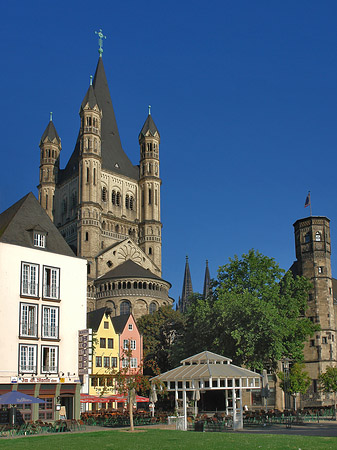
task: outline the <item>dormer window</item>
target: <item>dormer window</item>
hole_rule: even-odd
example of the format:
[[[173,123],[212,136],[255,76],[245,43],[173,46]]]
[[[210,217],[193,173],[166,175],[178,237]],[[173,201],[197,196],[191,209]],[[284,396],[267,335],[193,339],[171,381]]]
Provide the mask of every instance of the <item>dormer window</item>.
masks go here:
[[[34,246],[37,247],[41,248],[45,248],[46,244],[46,236],[44,233],[38,232],[34,232]]]

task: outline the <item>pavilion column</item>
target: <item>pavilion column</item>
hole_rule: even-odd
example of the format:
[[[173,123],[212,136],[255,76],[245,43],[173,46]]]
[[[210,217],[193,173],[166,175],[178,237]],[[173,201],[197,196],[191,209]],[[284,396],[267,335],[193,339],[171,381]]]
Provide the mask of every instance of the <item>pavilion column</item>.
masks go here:
[[[186,432],[187,428],[187,410],[186,387],[186,383],[184,380],[183,385],[183,406],[184,424],[184,428],[183,428]]]

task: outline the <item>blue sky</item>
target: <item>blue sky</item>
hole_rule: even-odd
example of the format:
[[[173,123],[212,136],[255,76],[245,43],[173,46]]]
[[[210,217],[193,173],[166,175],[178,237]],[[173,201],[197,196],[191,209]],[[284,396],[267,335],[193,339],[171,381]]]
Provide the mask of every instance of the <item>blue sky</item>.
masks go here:
[[[0,181],[0,212],[29,192],[37,193],[39,158],[39,141],[53,110],[54,123],[62,140],[61,167],[65,165],[74,147],[79,127],[78,111],[97,63],[98,53],[96,30],[102,28],[105,35],[103,58],[123,147],[134,165],[139,163],[138,134],[147,116],[147,105],[152,104],[152,114],[161,135],[162,220],[163,224],[163,277],[172,283],[171,296],[176,299],[181,293],[186,254],[189,258],[194,291],[202,291],[206,258],[213,278],[219,266],[235,254],[241,255],[252,247],[273,258],[286,270],[295,259],[293,223],[311,212],[304,205],[307,192],[311,191],[313,215],[325,215],[331,219],[332,261],[335,269],[337,233],[336,186],[335,176],[337,139],[337,1],[228,1],[224,0],[159,2],[155,1],[93,2],[86,1],[30,2],[13,0],[2,6],[0,34],[2,98],[1,129],[3,160]]]

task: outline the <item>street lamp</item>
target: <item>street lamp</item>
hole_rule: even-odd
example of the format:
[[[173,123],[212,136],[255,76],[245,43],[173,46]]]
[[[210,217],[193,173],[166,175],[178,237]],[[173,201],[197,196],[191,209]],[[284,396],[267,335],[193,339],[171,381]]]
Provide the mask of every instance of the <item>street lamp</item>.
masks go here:
[[[288,389],[289,379],[289,373],[290,361],[292,361],[288,358],[285,358],[281,361],[283,365],[284,381],[284,391],[285,405],[285,409],[290,409]]]

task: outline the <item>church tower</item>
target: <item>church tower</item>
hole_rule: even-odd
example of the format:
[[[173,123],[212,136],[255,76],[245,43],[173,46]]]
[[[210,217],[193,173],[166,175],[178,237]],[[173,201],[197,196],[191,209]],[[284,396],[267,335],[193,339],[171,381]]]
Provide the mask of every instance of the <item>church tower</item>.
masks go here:
[[[41,138],[39,146],[40,148],[40,175],[38,188],[39,192],[39,201],[41,205],[46,211],[52,222],[54,218],[54,198],[55,190],[58,179],[59,163],[61,147],[61,140],[56,130],[52,120],[52,113],[50,113],[50,120]]]
[[[325,400],[325,396],[318,388],[318,376],[325,371],[327,367],[336,364],[336,325],[333,301],[333,288],[331,270],[330,220],[326,217],[320,216],[311,216],[306,218],[298,220],[294,223],[296,254],[297,260],[294,264],[293,268],[296,275],[305,276],[314,286],[309,294],[308,307],[306,314],[311,321],[320,325],[321,330],[315,333],[305,345],[304,354],[306,369],[313,380],[313,384],[306,395],[301,397],[305,405],[311,406],[327,404]]]
[[[92,262],[92,255],[99,249],[101,232],[100,221],[101,211],[102,209],[100,205],[101,198],[104,194],[101,190],[101,125],[102,113],[97,101],[92,84],[92,77],[90,77],[90,85],[80,109],[80,118],[81,120],[79,138],[79,208],[78,217],[79,215],[78,229],[78,255],[87,259]],[[89,274],[91,265],[89,263],[88,270]]]
[[[139,246],[149,257],[161,271],[161,233],[162,225],[160,219],[160,193],[161,181],[159,173],[159,153],[160,135],[154,122],[151,115],[151,111],[149,106],[149,113],[147,118],[139,135],[140,155],[140,178],[139,182],[140,190],[140,209],[141,213],[140,222],[140,229]]]

